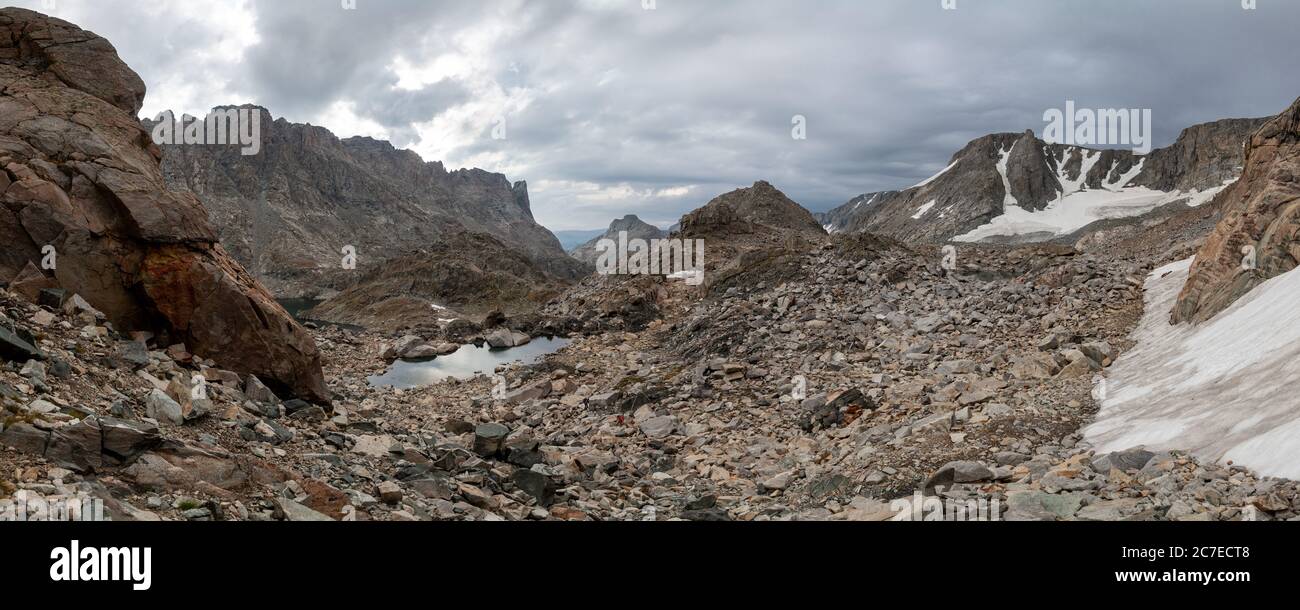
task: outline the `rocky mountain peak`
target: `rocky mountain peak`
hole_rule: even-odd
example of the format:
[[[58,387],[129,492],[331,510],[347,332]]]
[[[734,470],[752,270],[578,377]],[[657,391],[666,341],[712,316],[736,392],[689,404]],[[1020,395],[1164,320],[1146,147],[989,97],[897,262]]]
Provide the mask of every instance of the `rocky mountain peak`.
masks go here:
[[[625,233],[628,239],[641,239],[646,240],[659,239],[666,236],[666,232],[641,220],[637,215],[630,214],[619,219],[615,219],[604,234],[589,241],[585,244],[573,250],[570,255],[579,260],[589,264],[595,264],[600,256],[598,246],[602,240],[618,240],[620,233]]]
[[[779,233],[820,239],[826,233],[813,215],[768,182],[760,180],[750,187],[736,190],[716,198],[703,207],[683,217],[680,224],[682,235],[689,237],[706,237],[712,235],[745,234],[772,234]]]
[[[514,194],[516,205],[526,214],[529,219],[533,218],[527,182],[525,181],[518,181],[513,184],[512,190]]]
[[[629,214],[620,219],[617,219],[611,223],[610,231],[644,229],[649,228],[658,231],[658,228],[643,221],[635,214]]]
[[[1061,221],[1088,217],[1088,209],[1097,208],[1110,215],[1128,206],[1136,216],[1165,205],[1207,201],[1240,173],[1243,160],[1243,143],[1266,119],[1230,119],[1188,128],[1175,144],[1143,156],[1122,149],[1097,149],[1046,143],[1032,132],[990,134],[973,140],[952,158],[949,165],[933,177],[905,190],[864,194],[821,216],[823,224],[832,232],[868,231],[907,240],[941,242],[950,240],[1037,241],[1063,237],[1087,225]],[[1013,206],[1032,214],[1028,218],[1007,212]],[[1056,213],[1036,216],[1049,208],[1057,208]],[[1085,208],[1076,213],[1071,207]]]
[[[1244,159],[1244,152],[1251,136],[1267,122],[1270,118],[1251,118],[1247,119],[1226,119],[1192,126],[1182,131],[1173,145],[1153,151],[1145,157],[1143,173],[1134,180],[1134,184],[1162,191],[1199,191],[1217,187],[1241,175]]]

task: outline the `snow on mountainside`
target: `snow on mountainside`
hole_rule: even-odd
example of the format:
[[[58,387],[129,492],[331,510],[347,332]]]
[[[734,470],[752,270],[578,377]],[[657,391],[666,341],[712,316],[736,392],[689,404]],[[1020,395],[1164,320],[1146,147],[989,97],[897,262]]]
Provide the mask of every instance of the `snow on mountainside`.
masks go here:
[[[1170,325],[1169,314],[1188,276],[1192,261],[1188,259],[1153,271],[1146,284],[1147,298],[1144,317],[1132,336],[1138,345],[1118,359],[1098,387],[1101,409],[1098,420],[1084,431],[1099,453],[1145,445],[1149,449],[1189,449],[1200,458],[1232,461],[1266,475],[1300,479],[1300,401],[1292,381],[1300,377],[1300,307],[1300,270],[1271,279],[1202,325]]]
[[[872,232],[912,241],[1018,242],[1046,240],[1070,234],[1096,221],[1139,216],[1166,205],[1182,203],[1194,207],[1208,202],[1239,176],[1244,160],[1243,144],[1266,119],[1229,119],[1190,127],[1174,144],[1142,156],[1126,150],[1101,150],[1047,143],[1030,132],[994,134],[970,142],[938,174],[906,190],[864,194],[820,216],[828,232]]]
[[[994,218],[991,222],[965,234],[954,237],[953,241],[964,242],[992,241],[1002,238],[1021,236],[1037,236],[1046,239],[1070,234],[1096,221],[1139,216],[1162,206],[1181,201],[1192,208],[1205,204],[1235,180],[1228,180],[1221,186],[1201,191],[1182,192],[1178,191],[1167,192],[1130,184],[1143,170],[1146,159],[1142,158],[1128,171],[1122,174],[1114,173],[1097,188],[1089,189],[1086,179],[1103,155],[1098,151],[1071,147],[1061,152],[1066,157],[1076,154],[1082,155],[1082,169],[1075,178],[1065,170],[1065,159],[1058,159],[1056,176],[1061,188],[1058,198],[1041,211],[1032,211],[1021,208],[1009,193],[1004,204],[1004,214]],[[1008,184],[1006,162],[1011,151],[1006,151],[997,168],[1004,184]]]

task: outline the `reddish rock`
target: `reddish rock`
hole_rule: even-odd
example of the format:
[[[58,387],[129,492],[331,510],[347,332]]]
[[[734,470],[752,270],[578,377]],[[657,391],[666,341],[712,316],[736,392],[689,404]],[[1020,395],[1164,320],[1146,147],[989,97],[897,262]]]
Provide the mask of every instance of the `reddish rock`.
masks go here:
[[[79,296],[104,313],[120,332],[148,331],[171,343],[185,343],[195,355],[214,360],[225,369],[254,374],[282,392],[318,402],[328,401],[315,342],[219,244],[202,203],[192,194],[166,189],[159,166],[160,153],[136,117],[146,92],[141,79],[122,62],[109,42],[66,22],[23,9],[0,9],[0,161],[0,236],[6,246],[0,254],[0,278],[10,278],[42,260],[42,248],[53,245],[58,256],[53,283]]]
[[[324,482],[314,479],[304,479],[300,482],[304,492],[309,495],[304,502],[305,506],[330,517],[335,520],[342,520],[348,515],[344,508],[351,504],[350,500],[346,493]]]
[[[1221,195],[1216,204],[1222,206],[1223,218],[1201,248],[1172,315],[1173,323],[1205,321],[1219,313],[1263,282],[1293,270],[1300,262],[1300,99],[1290,108],[1264,125],[1250,140],[1247,146],[1245,169],[1241,179]],[[1247,263],[1247,248],[1254,248],[1256,263],[1252,269]]]
[[[47,276],[29,261],[26,266],[13,277],[10,283],[10,288],[13,292],[22,296],[30,302],[37,302],[40,292],[45,289],[57,287],[57,282]]]

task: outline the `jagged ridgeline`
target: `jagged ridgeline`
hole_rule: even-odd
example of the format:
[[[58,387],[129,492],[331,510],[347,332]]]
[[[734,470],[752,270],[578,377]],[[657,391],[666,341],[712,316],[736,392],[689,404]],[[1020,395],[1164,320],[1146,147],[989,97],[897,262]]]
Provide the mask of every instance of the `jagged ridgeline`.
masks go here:
[[[163,173],[170,187],[192,193],[203,201],[225,247],[279,297],[328,296],[353,287],[389,262],[403,260],[437,249],[471,249],[478,244],[468,235],[481,234],[524,256],[549,286],[552,290],[586,274],[585,266],[567,256],[554,234],[534,221],[526,182],[511,183],[505,176],[477,169],[447,171],[441,162],[425,162],[414,152],[397,149],[388,142],[361,137],[341,139],[322,127],[288,122],[257,106],[242,106],[261,119],[259,153],[245,155],[240,146],[163,146]],[[354,249],[358,274],[342,265],[344,247]],[[415,291],[404,296],[433,300],[447,296]]]
[[[902,239],[933,242],[956,241],[1018,242],[1051,240],[1072,235],[1091,224],[1113,218],[1135,217],[1165,206],[1206,204],[1242,173],[1244,143],[1268,119],[1228,119],[1187,128],[1173,145],[1140,156],[1129,150],[1097,149],[1046,143],[1031,132],[994,134],[976,139],[952,157],[948,166],[935,176],[905,190],[866,193],[821,216],[821,222],[830,232],[874,232]]]

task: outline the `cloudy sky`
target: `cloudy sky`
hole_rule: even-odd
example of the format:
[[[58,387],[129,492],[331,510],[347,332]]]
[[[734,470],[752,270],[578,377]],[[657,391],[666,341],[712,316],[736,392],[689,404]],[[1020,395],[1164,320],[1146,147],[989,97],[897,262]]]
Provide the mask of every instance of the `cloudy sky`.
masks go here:
[[[968,141],[985,133],[1044,129],[1043,112],[1074,99],[1081,108],[1152,108],[1157,146],[1168,144],[1187,125],[1219,118],[1272,115],[1300,96],[1295,28],[1300,22],[1300,1],[1258,0],[1256,10],[1243,10],[1243,0],[400,0],[333,0],[52,0],[5,0],[67,19],[109,38],[149,85],[146,116],[168,108],[200,115],[214,105],[252,102],[268,107],[276,117],[326,126],[340,136],[365,135],[383,138],[452,167],[479,167],[529,181],[537,219],[554,230],[600,228],[627,212],[664,226],[721,193],[764,178],[815,212],[829,209],[860,193],[906,187],[937,172]],[[807,139],[792,138],[792,119],[806,117]],[[504,125],[504,139],[493,138],[493,128]]]

